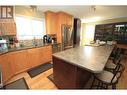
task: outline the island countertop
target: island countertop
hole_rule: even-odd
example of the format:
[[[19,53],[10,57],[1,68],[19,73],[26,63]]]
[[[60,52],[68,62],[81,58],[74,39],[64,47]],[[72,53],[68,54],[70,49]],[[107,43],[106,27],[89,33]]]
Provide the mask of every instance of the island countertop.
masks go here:
[[[114,46],[106,45],[97,47],[87,46],[83,46],[77,47],[70,49],[57,53],[53,54],[53,57],[55,57],[59,59],[63,60],[69,63],[77,66],[89,71],[93,73],[98,73],[102,72],[112,51],[113,51]]]

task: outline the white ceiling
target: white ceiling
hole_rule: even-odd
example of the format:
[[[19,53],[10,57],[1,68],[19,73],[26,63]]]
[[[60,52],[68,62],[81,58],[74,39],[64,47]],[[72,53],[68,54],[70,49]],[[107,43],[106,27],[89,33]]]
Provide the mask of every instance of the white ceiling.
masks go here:
[[[96,8],[94,12],[94,8],[93,10],[92,6],[86,5],[74,5],[76,6],[72,5],[69,6],[67,5],[63,6],[37,6],[37,9],[43,12],[44,12],[48,10],[55,11],[53,12],[63,11],[68,13],[74,16],[75,17],[81,18],[83,22],[90,22],[103,20],[110,19],[114,18],[127,17],[127,6],[96,6],[94,7]]]

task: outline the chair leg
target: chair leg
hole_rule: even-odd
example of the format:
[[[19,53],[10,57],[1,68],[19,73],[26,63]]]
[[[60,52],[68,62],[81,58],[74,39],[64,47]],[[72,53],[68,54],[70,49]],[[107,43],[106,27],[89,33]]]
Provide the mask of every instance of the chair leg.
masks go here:
[[[90,89],[92,89],[93,86],[95,81],[95,78],[94,78]]]
[[[112,89],[116,89],[116,84],[113,84],[112,87]]]
[[[108,89],[108,86],[107,83],[105,88]]]
[[[100,89],[103,89],[104,88],[104,84],[102,83],[101,82]]]
[[[101,88],[100,87],[100,84],[102,84],[98,81],[97,89]]]

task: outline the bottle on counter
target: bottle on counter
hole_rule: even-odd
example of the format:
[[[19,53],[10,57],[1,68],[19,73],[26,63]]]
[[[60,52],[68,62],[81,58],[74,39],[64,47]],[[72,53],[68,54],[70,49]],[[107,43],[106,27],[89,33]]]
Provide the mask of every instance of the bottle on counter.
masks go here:
[[[15,47],[20,47],[18,39],[15,37],[13,40],[13,41],[15,45]]]

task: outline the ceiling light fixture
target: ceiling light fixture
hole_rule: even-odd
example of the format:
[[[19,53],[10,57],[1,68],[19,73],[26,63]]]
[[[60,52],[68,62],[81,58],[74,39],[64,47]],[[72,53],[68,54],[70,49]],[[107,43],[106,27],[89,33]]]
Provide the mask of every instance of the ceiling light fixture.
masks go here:
[[[96,10],[96,6],[94,5],[90,7],[92,8],[91,9],[95,12]]]
[[[32,5],[30,5],[30,8],[32,12],[36,12],[37,8],[36,6]]]

